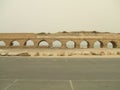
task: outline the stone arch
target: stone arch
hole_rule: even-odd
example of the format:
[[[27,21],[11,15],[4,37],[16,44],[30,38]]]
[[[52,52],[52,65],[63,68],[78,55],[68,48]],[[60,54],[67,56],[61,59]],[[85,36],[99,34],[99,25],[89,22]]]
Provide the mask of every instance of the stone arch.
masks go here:
[[[66,47],[69,48],[75,48],[75,42],[71,40],[66,42]]]
[[[28,40],[25,42],[25,46],[34,46],[34,44],[33,40]]]
[[[107,48],[116,48],[117,46],[116,42],[112,41],[109,41],[107,44]]]
[[[40,46],[38,47],[48,47],[49,45],[49,43],[45,40],[41,40],[38,45]]]
[[[103,47],[103,43],[100,41],[98,40],[94,42],[94,46],[92,47],[97,48],[102,48]]]
[[[85,40],[84,40],[80,42],[80,48],[89,48],[89,42]]]
[[[16,41],[12,41],[10,44],[10,46],[20,46],[20,43],[19,42],[15,40]]]
[[[4,41],[0,41],[0,46],[6,46],[6,43]]]
[[[55,40],[54,42],[53,40],[52,47],[55,48],[61,48],[62,46],[62,45],[61,41],[57,40]]]

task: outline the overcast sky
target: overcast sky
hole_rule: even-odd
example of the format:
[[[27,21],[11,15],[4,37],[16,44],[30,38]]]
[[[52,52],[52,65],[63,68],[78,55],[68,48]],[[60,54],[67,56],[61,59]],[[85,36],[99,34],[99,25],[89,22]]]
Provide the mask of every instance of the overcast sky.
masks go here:
[[[41,32],[50,32],[69,31],[92,31],[111,32],[120,32],[120,0],[0,0],[0,33],[7,32],[32,32],[36,33]]]

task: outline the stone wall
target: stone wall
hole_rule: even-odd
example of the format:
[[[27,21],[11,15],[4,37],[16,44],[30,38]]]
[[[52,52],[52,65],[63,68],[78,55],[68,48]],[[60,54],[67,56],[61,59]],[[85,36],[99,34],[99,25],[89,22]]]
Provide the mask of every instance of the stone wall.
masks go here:
[[[0,39],[8,39],[9,38],[14,39],[17,38],[15,39],[21,38],[19,39],[24,38],[35,38],[36,35],[33,33],[0,33]]]
[[[70,41],[74,43],[74,48],[81,48],[80,45],[83,41],[86,41],[87,45],[87,48],[94,48],[94,46],[96,41],[99,45],[100,43],[100,48],[107,48],[108,43],[111,43],[113,46],[113,48],[120,48],[120,34],[116,33],[107,33],[91,32],[61,32],[53,34],[47,33],[41,33],[37,34],[31,33],[0,33],[0,43],[3,43],[1,44],[0,44],[0,48],[54,48],[53,46],[53,42],[57,40],[58,41],[61,43],[61,46],[56,48],[67,48],[67,42]],[[39,46],[42,41],[43,43],[43,41],[49,44],[47,45],[49,46]],[[31,45],[27,45],[28,41],[29,42],[33,43]],[[16,45],[13,43],[16,42]]]

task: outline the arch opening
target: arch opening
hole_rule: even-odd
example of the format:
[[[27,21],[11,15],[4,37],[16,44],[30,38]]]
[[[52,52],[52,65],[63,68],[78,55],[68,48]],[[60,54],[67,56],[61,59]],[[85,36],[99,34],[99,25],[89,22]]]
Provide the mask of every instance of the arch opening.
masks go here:
[[[85,40],[80,43],[80,48],[88,48],[89,46],[89,45],[88,41]]]
[[[49,45],[47,41],[43,40],[39,42],[39,47],[48,47]]]
[[[32,40],[28,40],[25,42],[25,46],[34,46],[34,42]]]
[[[100,41],[95,41],[94,44],[94,46],[92,47],[97,48],[102,48],[103,47],[103,43]]]
[[[69,48],[75,48],[75,42],[73,41],[67,41],[66,43],[66,47]]]
[[[6,43],[4,41],[0,41],[0,46],[6,46]]]
[[[117,45],[114,41],[110,41],[109,43],[108,41],[107,48],[116,48],[117,46]]]
[[[20,43],[17,41],[12,41],[10,45],[13,46],[20,46]]]
[[[62,47],[62,43],[58,40],[54,40],[56,41],[53,41],[52,46],[54,48],[61,48]]]

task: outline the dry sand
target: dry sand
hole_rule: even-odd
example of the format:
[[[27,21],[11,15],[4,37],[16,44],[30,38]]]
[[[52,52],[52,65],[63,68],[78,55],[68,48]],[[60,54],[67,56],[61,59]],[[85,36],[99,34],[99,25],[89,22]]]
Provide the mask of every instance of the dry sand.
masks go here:
[[[68,57],[66,58],[71,57],[69,58],[73,57],[77,57],[75,58],[80,57],[118,57],[119,59],[120,55],[120,49],[103,49],[105,48],[99,49],[52,49],[36,48],[20,48],[22,49],[15,48],[17,49],[13,48],[11,49],[0,49],[0,56],[24,56],[39,57],[65,57],[63,58]]]

